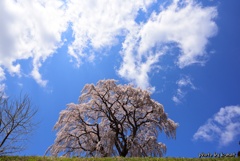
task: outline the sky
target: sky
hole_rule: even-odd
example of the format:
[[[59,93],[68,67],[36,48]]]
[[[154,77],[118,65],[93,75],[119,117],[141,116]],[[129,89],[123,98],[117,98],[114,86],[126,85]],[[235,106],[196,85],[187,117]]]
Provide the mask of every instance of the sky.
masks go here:
[[[18,97],[20,92],[29,94],[33,104],[39,109],[34,121],[40,122],[30,137],[26,149],[17,155],[43,155],[49,146],[54,143],[57,133],[53,129],[61,111],[65,109],[68,103],[78,103],[78,99],[84,86],[91,83],[95,84],[101,79],[117,79],[119,84],[133,84],[138,87],[148,90],[152,93],[151,97],[162,104],[169,117],[179,124],[176,135],[176,139],[168,139],[164,133],[160,134],[158,139],[167,145],[167,152],[165,157],[198,157],[200,153],[237,153],[240,149],[240,40],[240,18],[240,1],[234,0],[126,0],[120,1],[114,0],[30,0],[0,0],[0,91],[4,92],[7,97]]]

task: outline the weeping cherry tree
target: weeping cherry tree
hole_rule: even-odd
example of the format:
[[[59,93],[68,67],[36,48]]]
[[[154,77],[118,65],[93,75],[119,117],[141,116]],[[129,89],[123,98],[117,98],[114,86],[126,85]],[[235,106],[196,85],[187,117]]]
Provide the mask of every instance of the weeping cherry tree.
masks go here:
[[[97,85],[89,84],[85,85],[79,98],[79,103],[77,104],[72,103],[67,105],[67,108],[61,112],[58,120],[54,127],[57,132],[57,136],[53,145],[51,145],[47,151],[48,152],[55,156],[61,155],[68,156],[94,156],[98,157],[117,156],[131,156],[138,157],[153,156],[162,157],[166,152],[166,145],[158,141],[158,137],[159,133],[164,132],[168,138],[176,138],[176,129],[178,125],[173,120],[169,119],[162,105],[150,98],[150,93],[147,91],[139,88],[135,88],[131,85],[117,85],[115,80],[100,80]]]

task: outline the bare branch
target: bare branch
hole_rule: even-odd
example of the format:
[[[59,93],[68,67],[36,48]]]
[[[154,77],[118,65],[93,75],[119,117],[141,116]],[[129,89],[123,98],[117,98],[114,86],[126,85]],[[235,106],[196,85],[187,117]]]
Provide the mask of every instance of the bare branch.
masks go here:
[[[18,99],[10,100],[9,98],[5,98],[4,99],[2,95],[0,95],[0,155],[12,154],[13,153],[21,151],[25,149],[25,146],[23,146],[27,140],[28,139],[27,135],[31,133],[36,124],[32,122],[32,120],[34,116],[37,112],[37,110],[31,108],[32,106],[30,98],[26,95],[23,96]]]

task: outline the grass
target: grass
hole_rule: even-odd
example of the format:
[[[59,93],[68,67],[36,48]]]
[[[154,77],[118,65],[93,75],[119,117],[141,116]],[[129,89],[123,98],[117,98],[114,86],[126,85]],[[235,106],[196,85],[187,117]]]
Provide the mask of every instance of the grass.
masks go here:
[[[142,158],[131,157],[127,158],[120,157],[106,158],[61,158],[49,157],[31,156],[0,156],[0,161],[239,161],[240,159],[240,158],[227,158],[229,157],[221,158],[154,158],[150,157]]]

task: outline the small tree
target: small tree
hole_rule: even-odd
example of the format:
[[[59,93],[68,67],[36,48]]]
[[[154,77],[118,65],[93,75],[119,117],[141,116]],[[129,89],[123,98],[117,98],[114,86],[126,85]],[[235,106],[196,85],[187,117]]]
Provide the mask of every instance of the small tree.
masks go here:
[[[61,111],[60,116],[53,129],[58,130],[56,139],[53,145],[49,147],[48,151],[50,150],[51,154],[56,156],[60,154],[67,156],[114,156],[119,155],[124,157],[127,156],[162,156],[166,151],[166,147],[163,143],[157,142],[158,133],[164,131],[168,137],[175,138],[177,125],[174,121],[168,119],[167,114],[165,113],[162,105],[150,98],[150,94],[148,91],[128,85],[117,85],[115,80],[100,80],[95,87],[92,83],[85,86],[79,99],[79,104],[68,104],[66,110]]]
[[[9,98],[5,98],[2,93],[0,96],[0,156],[2,155],[6,155],[14,153],[19,152],[25,149],[25,142],[28,138],[27,137],[28,134],[32,132],[33,128],[36,124],[33,123],[33,117],[36,113],[37,111],[38,110],[30,108],[32,107],[31,101],[28,95],[24,95],[22,99],[21,95],[19,99],[11,100]]]

